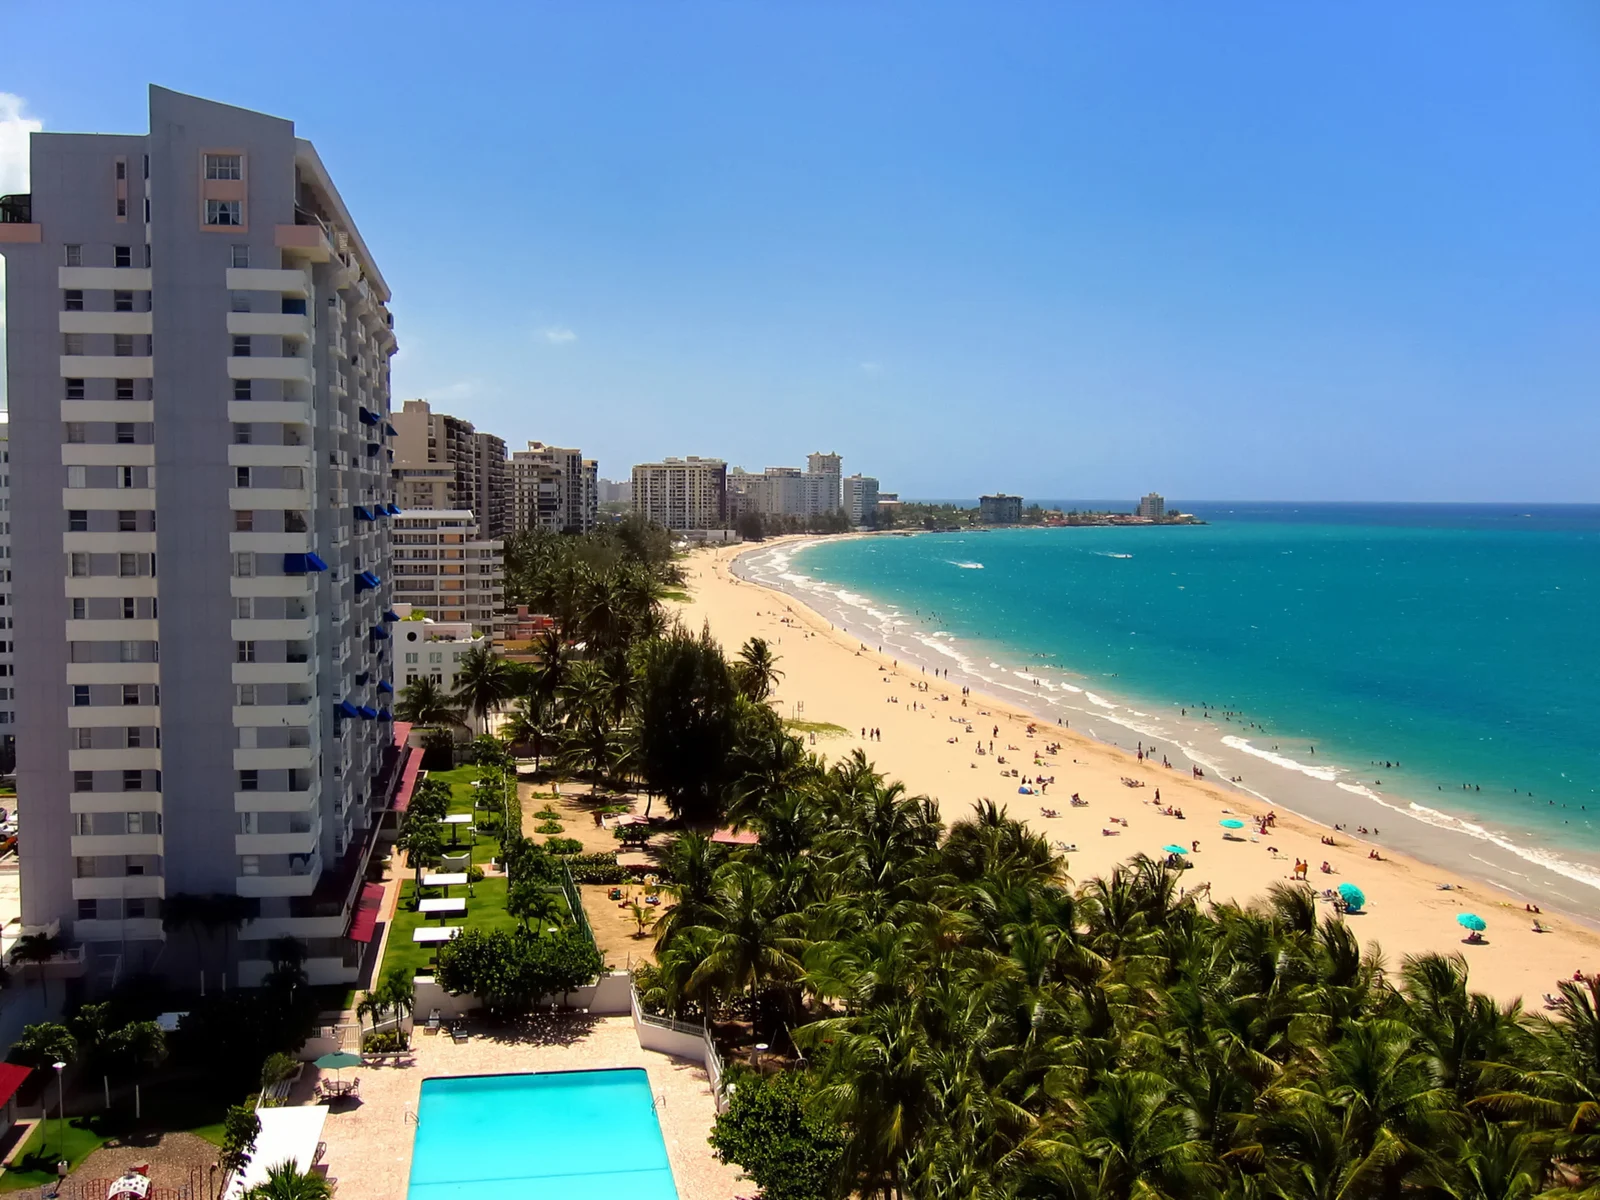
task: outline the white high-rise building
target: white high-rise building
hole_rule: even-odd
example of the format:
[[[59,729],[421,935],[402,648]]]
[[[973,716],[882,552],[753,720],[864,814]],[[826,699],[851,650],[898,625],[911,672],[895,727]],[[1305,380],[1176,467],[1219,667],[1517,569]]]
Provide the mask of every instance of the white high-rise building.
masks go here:
[[[1165,505],[1164,498],[1160,495],[1152,492],[1144,496],[1138,503],[1137,515],[1142,518],[1159,521],[1164,519],[1165,511]]]
[[[406,509],[394,520],[393,547],[393,598],[439,622],[468,622],[485,634],[492,634],[504,611],[504,541],[482,538],[471,510]]]
[[[725,528],[728,516],[727,468],[724,460],[689,456],[685,458],[669,457],[659,462],[636,465],[632,471],[632,505],[635,513],[670,530],[680,531]]]
[[[509,464],[511,484],[511,518],[508,527],[515,532],[533,529],[580,533],[592,530],[598,522],[599,493],[596,460],[584,459],[580,449],[549,446],[541,442],[529,441],[527,449],[512,452]]]
[[[11,771],[15,762],[15,726],[17,697],[13,651],[14,630],[12,620],[11,509],[9,430],[7,414],[0,412],[0,770]]]
[[[852,526],[861,526],[876,514],[879,496],[879,480],[858,474],[842,479],[843,507]]]
[[[139,970],[252,984],[267,970],[273,939],[299,938],[313,983],[355,980],[366,945],[351,919],[401,760],[390,718],[393,666],[389,628],[390,358],[396,349],[387,286],[317,152],[290,121],[151,87],[148,135],[32,134],[30,195],[8,198],[0,215],[7,309],[15,624],[31,632],[15,649],[19,793],[26,798],[26,833],[20,844],[23,931],[57,933],[100,979]],[[167,938],[162,912],[180,899],[212,908],[228,897],[243,922],[229,938]]]

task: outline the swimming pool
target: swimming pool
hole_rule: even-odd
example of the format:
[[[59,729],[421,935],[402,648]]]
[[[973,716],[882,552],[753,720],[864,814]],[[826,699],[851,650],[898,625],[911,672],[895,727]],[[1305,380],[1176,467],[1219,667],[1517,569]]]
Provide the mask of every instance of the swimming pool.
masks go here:
[[[586,1200],[678,1200],[646,1072],[640,1068],[425,1079],[422,1085],[407,1200],[453,1200],[457,1197],[534,1199],[581,1196]]]

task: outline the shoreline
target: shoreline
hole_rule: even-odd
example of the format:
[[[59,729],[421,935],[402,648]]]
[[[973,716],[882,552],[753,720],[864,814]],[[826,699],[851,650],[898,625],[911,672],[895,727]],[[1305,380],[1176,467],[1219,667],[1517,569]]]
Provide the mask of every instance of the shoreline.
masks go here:
[[[896,646],[880,654],[838,618],[814,608],[815,597],[738,576],[734,560],[815,540],[799,536],[696,551],[685,565],[691,600],[674,607],[692,624],[704,618],[730,651],[751,635],[772,640],[786,675],[775,695],[784,716],[841,725],[843,735],[808,738],[809,748],[834,758],[859,746],[891,777],[939,801],[946,821],[961,819],[977,799],[990,797],[1056,844],[1075,847],[1065,853],[1073,879],[1103,875],[1138,852],[1159,854],[1163,842],[1202,843],[1185,886],[1208,883],[1213,898],[1252,902],[1274,882],[1288,878],[1295,859],[1309,863],[1308,881],[1319,892],[1349,878],[1369,895],[1369,911],[1353,917],[1363,941],[1378,940],[1395,966],[1399,955],[1433,950],[1468,953],[1475,988],[1506,998],[1521,994],[1534,1002],[1576,969],[1591,970],[1600,959],[1600,938],[1581,915],[1543,905],[1545,933],[1532,933],[1522,897],[1460,865],[1445,866],[1395,848],[1388,839],[1357,838],[1298,810],[1288,800],[1263,798],[1207,771],[1204,779],[1139,758],[1096,731],[1087,734],[1077,716],[1064,728],[1025,703],[1029,690],[1006,684],[1019,695],[999,696],[991,681],[967,677],[953,657],[939,685],[910,651]],[[1248,821],[1271,810],[1278,816],[1266,840],[1219,838],[1218,819],[1231,816]],[[1490,922],[1489,936],[1483,945],[1462,945],[1453,915],[1476,910]],[[993,757],[977,754],[965,722],[980,719],[1000,730]],[[1059,781],[1040,796],[1018,795],[1019,780],[1038,772]],[[1149,802],[1163,788],[1162,806],[1178,806],[1188,819],[1179,823]],[[1066,797],[1079,790],[1091,802],[1087,809],[1066,808]],[[882,740],[863,740],[858,731],[873,724],[883,728]],[[1019,777],[998,779],[1000,754]],[[1060,753],[1035,755],[1048,742],[1060,742]],[[965,713],[960,706],[962,684],[973,690]],[[1030,721],[1039,727],[1031,743],[1024,730]],[[1324,859],[1336,869],[1319,872]]]

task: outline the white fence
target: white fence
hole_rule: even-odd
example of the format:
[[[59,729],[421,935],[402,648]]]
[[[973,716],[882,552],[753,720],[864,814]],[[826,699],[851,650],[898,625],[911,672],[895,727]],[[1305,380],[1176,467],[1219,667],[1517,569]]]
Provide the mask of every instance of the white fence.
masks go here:
[[[706,1066],[717,1111],[722,1112],[725,1102],[722,1084],[723,1066],[708,1028],[687,1023],[645,1012],[640,1003],[637,990],[630,985],[631,1008],[636,1035],[641,1048],[697,1061]]]

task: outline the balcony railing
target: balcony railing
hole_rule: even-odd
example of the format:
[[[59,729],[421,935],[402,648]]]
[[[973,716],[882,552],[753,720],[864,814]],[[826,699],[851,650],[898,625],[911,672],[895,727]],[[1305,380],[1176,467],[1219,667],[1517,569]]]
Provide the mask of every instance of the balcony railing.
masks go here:
[[[31,193],[0,196],[0,224],[32,224],[32,200]]]

